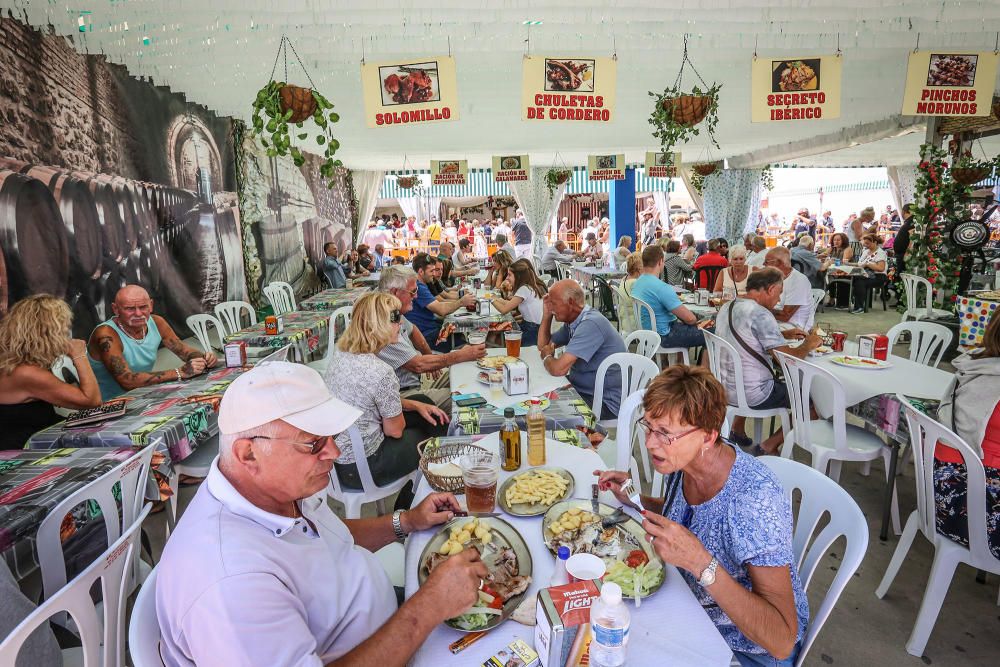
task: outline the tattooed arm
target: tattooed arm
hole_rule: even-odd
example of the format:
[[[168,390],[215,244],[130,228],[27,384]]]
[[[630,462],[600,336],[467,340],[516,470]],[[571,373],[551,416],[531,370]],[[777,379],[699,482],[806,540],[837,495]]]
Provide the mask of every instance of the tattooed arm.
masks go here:
[[[177,372],[173,369],[152,372],[134,371],[129,367],[123,355],[123,348],[119,335],[110,327],[105,325],[97,327],[91,336],[89,347],[90,355],[94,358],[100,360],[119,385],[125,390],[177,380]],[[199,374],[205,369],[205,361],[200,358],[189,360],[178,369],[185,380]]]
[[[183,361],[187,362],[196,359],[204,359],[206,367],[210,368],[215,366],[217,359],[214,353],[210,350],[206,353],[186,345],[182,342],[163,317],[156,315],[152,315],[153,319],[160,333],[163,345]]]

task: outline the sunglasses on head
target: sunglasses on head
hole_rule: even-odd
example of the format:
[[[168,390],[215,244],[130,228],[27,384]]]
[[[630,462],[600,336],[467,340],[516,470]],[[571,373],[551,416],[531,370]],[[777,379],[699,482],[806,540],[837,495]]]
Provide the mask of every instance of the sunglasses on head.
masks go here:
[[[400,323],[402,318],[402,314],[400,310],[396,309],[392,311],[391,310],[389,318],[391,323],[396,324]]]

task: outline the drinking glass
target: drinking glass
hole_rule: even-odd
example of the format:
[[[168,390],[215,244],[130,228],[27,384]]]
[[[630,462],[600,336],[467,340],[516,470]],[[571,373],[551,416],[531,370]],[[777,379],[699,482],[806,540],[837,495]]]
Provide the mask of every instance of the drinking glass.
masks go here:
[[[496,502],[497,483],[500,465],[500,459],[499,454],[485,450],[479,450],[466,453],[460,457],[460,466],[465,487],[467,511],[471,513],[484,513],[493,512]]]
[[[474,330],[466,334],[467,342],[471,345],[478,345],[486,343],[487,334],[485,331],[479,330]]]
[[[522,332],[519,330],[511,330],[504,333],[504,337],[507,355],[513,357],[519,358],[520,354],[522,336]]]

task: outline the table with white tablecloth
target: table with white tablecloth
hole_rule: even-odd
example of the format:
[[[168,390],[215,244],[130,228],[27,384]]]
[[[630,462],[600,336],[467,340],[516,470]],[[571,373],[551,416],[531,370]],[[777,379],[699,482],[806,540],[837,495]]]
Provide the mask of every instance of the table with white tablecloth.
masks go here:
[[[632,615],[628,653],[628,665],[648,665],[668,663],[672,666],[728,665],[733,654],[676,569],[667,565],[664,585],[636,609],[633,601],[627,601]],[[532,644],[534,628],[508,620],[457,656],[451,655],[448,646],[464,634],[441,624],[435,629],[414,656],[410,664],[416,667],[459,664],[464,665],[480,665],[496,651],[518,637]],[[593,471],[607,467],[595,452],[547,439],[547,465],[565,468],[573,475],[575,483],[574,497],[589,499],[594,479]],[[542,517],[515,517],[503,514],[503,519],[510,523],[524,538],[532,555],[533,567],[532,582],[527,594],[533,595],[550,580],[554,567],[554,558],[542,542]],[[411,597],[417,590],[419,557],[436,530],[427,530],[410,536],[406,544],[406,595]],[[423,478],[416,489],[415,504],[419,502],[432,491]],[[476,442],[481,447],[499,447],[498,435],[492,434]],[[602,502],[618,505],[610,493],[602,493],[599,498]],[[526,461],[527,434],[522,433],[522,460]],[[501,470],[498,486],[512,474]]]

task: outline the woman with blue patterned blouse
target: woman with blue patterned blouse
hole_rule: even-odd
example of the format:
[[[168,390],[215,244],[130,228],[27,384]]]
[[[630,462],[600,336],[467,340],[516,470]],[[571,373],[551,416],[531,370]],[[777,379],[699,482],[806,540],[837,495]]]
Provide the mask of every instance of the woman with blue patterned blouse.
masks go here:
[[[666,498],[642,497],[647,538],[663,561],[676,566],[743,666],[790,666],[795,664],[808,623],[808,602],[794,562],[791,508],[775,475],[761,462],[720,440],[718,431],[725,417],[727,400],[724,388],[705,367],[671,366],[650,383],[643,398],[644,418],[640,420],[653,465],[666,479]],[[620,487],[629,473],[610,471],[600,473],[600,488],[614,492],[621,502]]]

